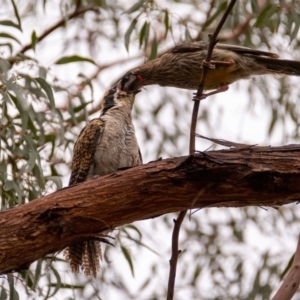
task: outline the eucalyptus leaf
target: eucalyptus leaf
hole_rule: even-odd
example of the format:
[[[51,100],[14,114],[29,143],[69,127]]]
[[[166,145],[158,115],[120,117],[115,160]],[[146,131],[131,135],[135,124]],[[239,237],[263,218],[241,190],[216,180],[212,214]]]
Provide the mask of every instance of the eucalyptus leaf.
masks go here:
[[[55,102],[52,89],[50,85],[45,81],[46,80],[40,77],[38,77],[34,79],[39,83],[42,88],[46,93],[48,97],[50,103],[50,107],[53,112],[55,109]]]
[[[76,55],[71,55],[73,56],[66,56],[62,57],[55,62],[55,64],[59,65],[64,64],[72,63],[77,62],[88,62],[93,64],[96,65],[96,63],[92,59]]]

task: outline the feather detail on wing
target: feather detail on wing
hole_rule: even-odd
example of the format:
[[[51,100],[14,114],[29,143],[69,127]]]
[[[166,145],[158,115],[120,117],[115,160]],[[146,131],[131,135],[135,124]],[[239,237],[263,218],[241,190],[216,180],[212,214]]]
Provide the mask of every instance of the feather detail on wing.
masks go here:
[[[232,51],[238,54],[250,54],[256,56],[263,56],[275,58],[280,58],[277,54],[270,52],[258,50],[240,46],[223,44],[217,44],[214,48],[223,50]],[[183,44],[175,46],[175,47],[168,52],[172,53],[193,52],[201,50],[205,50],[209,47],[207,43],[193,43],[189,44]]]
[[[81,132],[75,144],[74,148],[73,159],[71,168],[72,170],[69,185],[73,185],[86,180],[88,173],[90,168],[93,163],[94,155],[97,144],[101,134],[104,129],[104,122],[99,118],[91,120]]]

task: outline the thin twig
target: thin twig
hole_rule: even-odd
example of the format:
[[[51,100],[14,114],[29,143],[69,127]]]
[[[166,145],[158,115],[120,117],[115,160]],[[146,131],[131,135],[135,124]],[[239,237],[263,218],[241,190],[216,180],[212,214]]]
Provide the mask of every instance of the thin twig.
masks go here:
[[[76,8],[72,13],[68,14],[70,15],[65,16],[55,24],[50,27],[43,32],[38,38],[37,36],[37,43],[40,42],[50,34],[54,31],[60,27],[61,27],[66,24],[66,22],[88,11],[92,11],[99,12],[99,10],[94,7],[86,7],[81,9],[80,10],[78,4]],[[15,56],[16,57],[19,55],[23,54],[30,49],[32,49],[32,43],[29,43],[23,47]],[[15,58],[11,58],[9,62],[13,63],[17,60]]]
[[[214,47],[217,42],[217,37],[229,14],[236,1],[237,0],[231,0],[231,1],[224,14],[213,35],[209,36],[210,40],[209,46],[207,52],[206,58],[203,62],[203,70],[202,75],[194,102],[194,105],[192,115],[190,135],[190,141],[189,152],[191,155],[195,153],[195,141],[196,137],[195,134],[198,115],[199,108],[200,104],[200,99],[203,94],[205,80]],[[172,253],[170,261],[170,268],[169,275],[167,296],[167,300],[173,300],[174,294],[175,282],[177,265],[178,257],[181,251],[178,248],[178,241],[179,237],[180,227],[186,214],[187,214],[187,210],[180,212],[177,218],[174,222],[175,223],[172,236]]]
[[[298,238],[298,242],[297,246],[292,265],[285,279],[279,289],[275,295],[272,299],[273,300],[290,300],[296,292],[298,289],[300,282],[300,234]]]
[[[231,1],[226,10],[223,16],[214,33],[212,33],[214,34],[209,36],[210,41],[208,47],[207,54],[205,60],[203,60],[202,65],[203,71],[202,69],[202,74],[201,78],[196,95],[194,99],[194,105],[192,114],[192,118],[190,132],[190,154],[194,154],[195,152],[195,136],[198,114],[198,113],[200,105],[200,99],[203,94],[205,81],[207,73],[210,67],[209,61],[210,62],[214,47],[218,41],[217,42],[217,37],[228,16],[236,1],[237,0],[231,0]]]
[[[174,296],[174,291],[176,274],[177,264],[178,257],[181,251],[179,250],[178,249],[178,241],[179,237],[180,227],[187,212],[187,210],[180,212],[176,220],[174,218],[174,227],[172,237],[172,255],[170,261],[170,270],[169,274],[168,287],[167,300],[172,300]]]

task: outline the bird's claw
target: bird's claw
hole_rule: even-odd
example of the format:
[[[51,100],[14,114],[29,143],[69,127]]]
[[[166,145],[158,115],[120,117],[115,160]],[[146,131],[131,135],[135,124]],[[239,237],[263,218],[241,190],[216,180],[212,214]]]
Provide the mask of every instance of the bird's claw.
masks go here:
[[[209,69],[215,69],[216,68],[215,64],[214,64],[209,61],[209,62],[205,60],[203,60],[202,63],[201,68],[206,67]]]
[[[209,96],[223,92],[227,91],[229,88],[229,86],[227,85],[223,85],[221,86],[217,89],[209,93],[204,93],[200,95],[197,95],[197,93],[194,93],[193,101],[200,101],[205,99]]]

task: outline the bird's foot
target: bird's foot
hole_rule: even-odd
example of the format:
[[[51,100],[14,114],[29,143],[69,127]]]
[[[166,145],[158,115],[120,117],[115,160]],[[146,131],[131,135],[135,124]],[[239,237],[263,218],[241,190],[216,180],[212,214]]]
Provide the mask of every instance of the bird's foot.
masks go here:
[[[206,67],[209,69],[214,69],[216,68],[214,63],[211,61],[207,62],[209,61],[203,60],[202,63],[201,68]]]
[[[232,60],[224,61],[216,61],[212,60],[211,63],[215,65],[219,65],[230,66],[236,63]]]
[[[225,66],[230,66],[236,63],[232,60],[224,61],[218,61],[212,60],[209,62],[208,63],[205,59],[204,61],[203,59],[201,68],[205,67],[204,66],[208,68],[209,69],[216,69],[216,65]]]
[[[207,98],[209,96],[223,92],[227,91],[229,88],[229,86],[228,85],[225,85],[221,86],[217,89],[211,92],[203,94],[202,95],[197,97],[197,95],[198,94],[194,93],[194,99],[193,97],[194,102],[196,100],[203,100]]]

